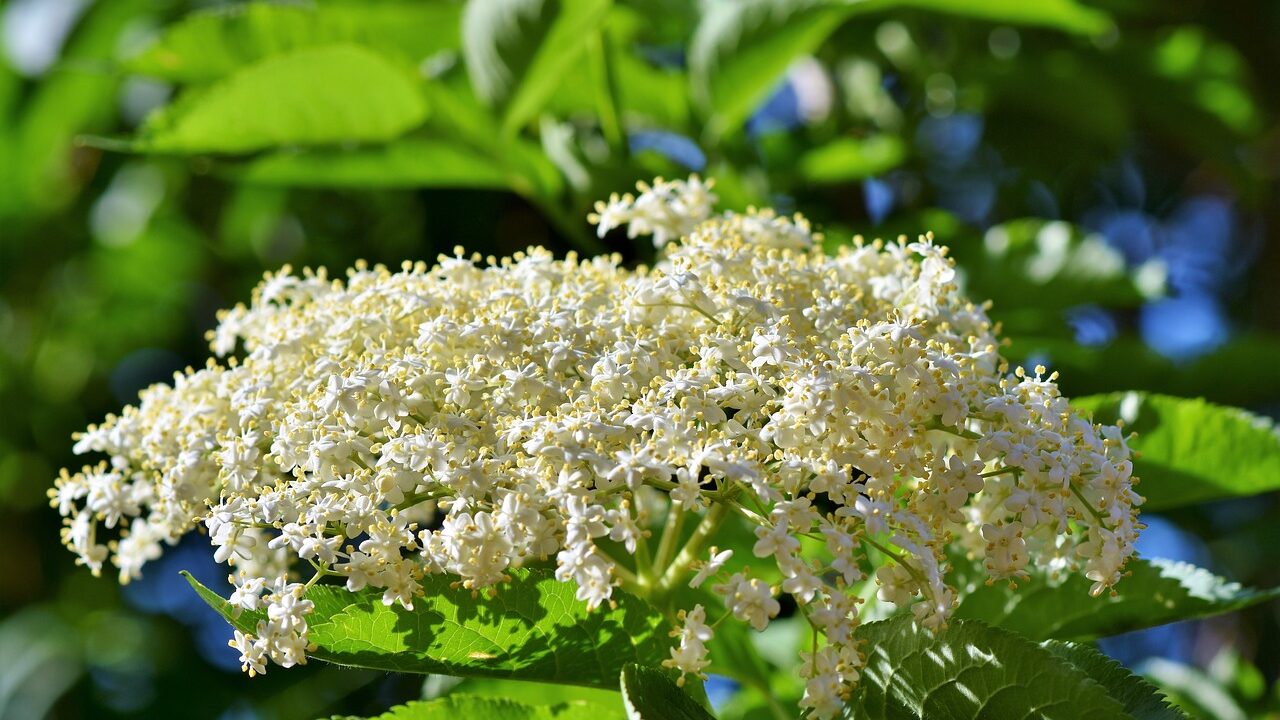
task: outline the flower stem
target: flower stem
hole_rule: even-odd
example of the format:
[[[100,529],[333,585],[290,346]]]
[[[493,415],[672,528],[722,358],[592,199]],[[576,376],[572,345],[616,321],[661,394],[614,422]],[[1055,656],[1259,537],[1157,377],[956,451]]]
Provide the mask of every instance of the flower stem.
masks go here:
[[[722,523],[732,510],[730,503],[722,501],[713,504],[673,563],[669,565],[655,589],[657,595],[661,596],[670,592],[683,578],[692,563],[701,553],[704,547],[719,528]]]
[[[666,568],[675,552],[675,548],[681,532],[685,511],[683,504],[673,501],[670,507],[661,539],[652,566],[652,576],[658,576]]]

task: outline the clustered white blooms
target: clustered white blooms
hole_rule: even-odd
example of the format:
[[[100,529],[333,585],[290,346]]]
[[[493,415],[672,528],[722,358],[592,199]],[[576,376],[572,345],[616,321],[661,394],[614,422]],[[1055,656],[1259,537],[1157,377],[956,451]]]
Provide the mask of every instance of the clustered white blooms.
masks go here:
[[[986,310],[961,296],[947,251],[931,240],[855,243],[828,257],[805,219],[760,212],[713,214],[710,184],[696,179],[641,185],[638,197],[613,197],[591,217],[602,233],[623,225],[663,247],[653,268],[624,269],[618,257],[556,259],[542,248],[501,260],[456,255],[394,271],[360,264],[340,283],[319,272],[268,274],[248,306],[225,312],[210,339],[218,356],[240,355],[143,391],[140,404],[78,436],[76,451],[105,453],[110,460],[59,479],[50,497],[66,519],[63,541],[96,573],[109,558],[126,582],[169,544],[202,523],[221,561],[232,567],[236,606],[269,611],[254,635],[235,634],[246,670],[262,673],[265,657],[283,665],[305,662],[307,603],[301,578],[339,576],[352,591],[376,587],[386,603],[412,607],[425,574],[446,574],[474,591],[501,585],[512,569],[546,557],[591,608],[607,602],[617,586],[676,611],[669,666],[699,676],[708,666],[707,644],[722,613],[762,630],[780,611],[779,595],[789,593],[820,639],[803,657],[804,705],[816,718],[835,717],[857,683],[864,657],[854,637],[864,583],[932,629],[945,626],[957,593],[947,582],[948,546],[959,545],[982,557],[991,580],[1022,579],[1031,560],[1058,572],[1083,572],[1101,593],[1120,579],[1140,527],[1128,449],[1120,429],[1095,425],[1072,410],[1044,370],[1009,372]],[[754,526],[756,567],[710,545],[726,520]],[[705,585],[725,606],[709,625],[707,607],[671,607],[679,585]]]

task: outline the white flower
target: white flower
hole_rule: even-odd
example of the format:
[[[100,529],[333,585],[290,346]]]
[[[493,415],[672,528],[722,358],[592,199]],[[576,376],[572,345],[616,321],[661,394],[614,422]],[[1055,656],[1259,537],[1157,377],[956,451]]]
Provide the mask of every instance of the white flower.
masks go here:
[[[705,609],[700,603],[688,611],[681,610],[677,616],[681,621],[680,629],[673,631],[671,636],[680,638],[679,644],[671,649],[671,658],[662,662],[663,666],[678,669],[681,674],[679,681],[683,685],[685,674],[692,674],[705,680],[706,676],[702,671],[709,665],[705,643],[712,639],[713,631],[706,623]]]
[[[629,270],[615,257],[557,259],[539,247],[499,261],[456,253],[396,270],[359,264],[338,282],[321,270],[269,274],[248,303],[223,314],[210,338],[216,354],[241,353],[144,390],[138,404],[74,437],[76,452],[101,454],[98,463],[56,478],[49,501],[65,517],[61,540],[91,572],[113,563],[122,581],[137,577],[162,549],[203,524],[217,560],[234,567],[234,606],[268,613],[259,627],[234,639],[247,672],[306,662],[310,605],[295,577],[342,578],[347,589],[410,608],[434,575],[478,593],[543,560],[589,609],[612,603],[616,587],[649,595],[710,582],[734,621],[762,630],[781,609],[776,593],[789,593],[824,640],[804,661],[805,708],[829,718],[856,687],[862,659],[853,640],[862,567],[874,566],[879,598],[911,609],[927,628],[944,627],[956,602],[943,562],[952,542],[983,558],[990,579],[1021,578],[1029,565],[1086,575],[1098,595],[1122,579],[1139,527],[1130,453],[1119,428],[1096,426],[1073,410],[1045,369],[1008,371],[992,321],[957,290],[953,260],[929,236],[915,243],[858,241],[829,256],[807,221],[766,210],[716,214],[709,183],[692,178],[639,186],[639,193],[596,205],[599,232],[625,225],[630,236],[650,235],[663,252],[652,268]],[[670,666],[695,675],[707,669],[705,609],[686,607]],[[746,523],[762,572],[742,568],[724,580],[730,553],[712,548],[724,523]]]
[[[726,606],[738,619],[748,622],[758,631],[764,630],[770,619],[777,615],[781,608],[770,587],[757,578],[747,578],[741,573],[735,573],[727,582],[712,587],[715,592],[724,597]]]
[[[1028,577],[1024,569],[1028,559],[1026,543],[1023,537],[1023,525],[1017,521],[1012,521],[1002,525],[984,524],[981,529],[982,538],[986,541],[986,555],[985,566],[991,578]]]
[[[710,548],[710,558],[697,569],[697,571],[689,583],[689,587],[694,588],[700,587],[707,579],[717,574],[727,561],[732,557],[733,553],[732,549],[721,551],[714,547]]]

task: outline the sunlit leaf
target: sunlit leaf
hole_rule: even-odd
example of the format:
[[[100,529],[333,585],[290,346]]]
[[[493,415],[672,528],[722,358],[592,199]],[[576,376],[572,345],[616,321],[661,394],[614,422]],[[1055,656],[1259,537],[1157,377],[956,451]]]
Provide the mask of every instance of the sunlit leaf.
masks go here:
[[[615,608],[603,607],[591,612],[575,596],[575,587],[544,571],[520,570],[491,597],[474,595],[443,575],[430,575],[422,580],[424,595],[416,599],[413,610],[383,605],[380,593],[369,589],[354,594],[336,586],[316,585],[306,595],[316,606],[309,618],[310,640],[317,648],[309,656],[332,663],[397,672],[434,673],[468,677],[503,677],[616,689],[621,668],[628,663],[657,664],[669,656],[668,624],[659,612],[643,600],[615,589]],[[226,601],[188,576],[188,580],[205,601],[242,631],[253,632],[258,616],[247,611],[236,618]]]
[[[1126,431],[1138,433],[1131,446],[1141,455],[1134,461],[1135,474],[1142,478],[1138,489],[1147,499],[1144,509],[1150,510],[1184,506],[1223,498],[1255,495],[1280,488],[1280,434],[1271,420],[1235,408],[1212,404],[1198,399],[1177,398],[1165,395],[1132,392],[1075,398],[1072,402],[1076,407],[1093,414],[1095,422],[1112,423],[1123,419]]]
[[[443,698],[425,702],[412,702],[393,708],[385,713],[372,717],[367,720],[612,720],[622,717],[622,713],[593,704],[578,702],[549,705],[532,705],[512,699],[483,697],[460,694],[452,694]],[[363,720],[354,716],[334,717],[333,720]]]
[[[125,70],[177,82],[208,82],[266,57],[309,47],[349,42],[416,64],[442,50],[457,50],[460,45],[459,29],[461,5],[439,0],[426,2],[290,4],[257,2],[220,7],[191,13],[168,28],[148,47],[124,63]]]
[[[805,180],[816,183],[836,183],[862,179],[884,173],[900,165],[906,159],[906,146],[900,138],[890,135],[879,135],[861,139],[843,138],[813,149],[804,154],[799,161],[799,171]]]
[[[460,143],[434,139],[407,137],[383,145],[363,148],[276,152],[253,160],[235,174],[247,182],[299,186],[365,188],[382,187],[450,187],[502,189],[509,186],[508,175],[499,162]]]
[[[322,145],[349,142],[379,142],[393,139],[422,122],[427,113],[426,101],[409,73],[376,53],[354,45],[332,45],[273,56],[239,70],[208,87],[191,92],[150,116],[132,146],[143,152],[188,153],[240,153],[286,145]]]

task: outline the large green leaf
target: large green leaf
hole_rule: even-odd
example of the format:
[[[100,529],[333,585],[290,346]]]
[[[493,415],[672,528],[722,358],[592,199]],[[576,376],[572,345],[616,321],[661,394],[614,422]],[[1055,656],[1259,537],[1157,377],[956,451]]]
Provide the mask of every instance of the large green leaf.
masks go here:
[[[428,104],[411,74],[377,53],[355,45],[332,45],[300,50],[267,58],[242,68],[210,86],[191,91],[150,116],[133,144],[135,151],[175,153],[244,153],[284,145],[323,145],[350,142],[382,142],[391,140],[424,121]]]
[[[650,667],[633,664],[623,666],[620,679],[621,690],[628,720],[713,720],[713,716],[678,686],[665,671]]]
[[[737,129],[777,85],[790,64],[800,57],[814,52],[840,24],[856,14],[911,9],[923,10],[1002,23],[1043,26],[1071,32],[1093,34],[1105,30],[1110,22],[1104,14],[1069,0],[1046,0],[1030,3],[1013,0],[714,0],[710,1],[690,43],[689,60],[694,95],[710,116],[708,131],[715,138]]]
[[[310,656],[327,662],[396,672],[435,673],[459,676],[502,677],[616,689],[621,668],[627,663],[658,664],[669,655],[668,624],[659,612],[643,600],[616,589],[613,596],[616,607],[588,611],[571,584],[556,581],[550,572],[531,570],[512,571],[513,580],[498,587],[495,597],[474,596],[445,575],[431,575],[423,580],[424,595],[416,599],[413,610],[383,605],[380,593],[368,589],[354,594],[336,586],[316,585],[306,595],[316,606],[309,620],[311,641],[317,646]],[[259,616],[246,612],[235,618],[228,603],[189,576],[188,580],[204,600],[241,630],[252,632]]]
[[[462,21],[463,46],[469,73],[478,95],[488,103],[503,106],[504,128],[510,131],[523,125],[540,111],[585,51],[589,42],[598,37],[608,15],[612,0],[474,0],[466,5]]]
[[[440,51],[459,48],[460,5],[440,0],[426,2],[291,4],[257,2],[194,12],[166,29],[152,44],[123,64],[126,70],[177,82],[210,82],[263,58],[303,48],[345,42],[355,43],[415,64]]]
[[[1134,559],[1126,566],[1130,574],[1115,586],[1116,596],[1105,593],[1096,598],[1088,595],[1092,582],[1080,575],[1071,575],[1056,585],[1041,573],[1011,590],[1006,583],[985,584],[985,576],[978,564],[958,559],[953,580],[960,591],[961,601],[955,612],[955,618],[978,620],[1016,632],[1031,639],[1087,640],[1177,621],[1231,612],[1280,596],[1280,589],[1260,590],[1243,587],[1190,564],[1159,559],[1152,560]]]
[[[1086,645],[1056,641],[1045,641],[1042,646],[1059,658],[1066,661],[1085,673],[1093,680],[1103,686],[1112,697],[1122,703],[1126,711],[1136,720],[1185,720],[1186,716],[1168,704],[1156,687],[1132,673],[1122,665]]]
[[[956,620],[936,635],[917,625],[909,615],[900,615],[888,620],[865,624],[858,629],[857,637],[863,640],[867,662],[862,675],[861,692],[853,701],[855,718],[919,718],[931,720],[976,720],[980,718],[1040,718],[1044,720],[1132,720],[1124,705],[1084,671],[1056,657],[1053,653],[1018,635],[974,621]]]
[[[1135,461],[1135,474],[1140,477],[1139,492],[1147,498],[1145,509],[1160,509],[1183,506],[1216,499],[1254,495],[1280,488],[1280,434],[1272,421],[1235,408],[1212,404],[1201,400],[1133,392],[1076,398],[1072,402],[1076,407],[1093,414],[1095,422],[1112,423],[1124,419],[1126,430],[1138,433],[1131,446],[1141,454]]]
[[[613,712],[614,708],[603,708],[598,705],[578,702],[549,705],[532,705],[510,699],[494,698],[457,694],[426,702],[416,701],[399,706],[367,720],[612,720],[623,717],[620,712]],[[332,718],[334,720],[363,720],[352,716]]]

